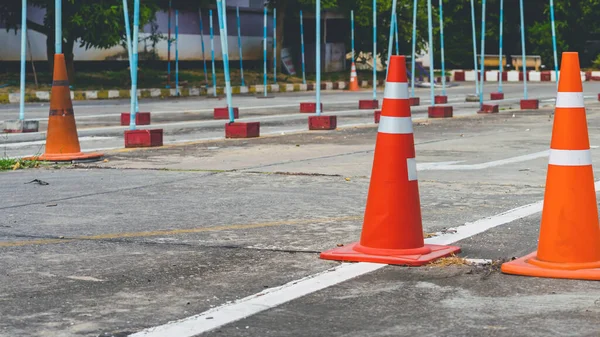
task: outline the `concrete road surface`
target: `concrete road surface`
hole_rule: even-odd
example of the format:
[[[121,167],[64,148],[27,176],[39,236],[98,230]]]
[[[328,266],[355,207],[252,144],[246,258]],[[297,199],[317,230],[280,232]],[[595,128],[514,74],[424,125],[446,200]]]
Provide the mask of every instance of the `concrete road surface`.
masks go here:
[[[467,114],[453,119],[431,120],[415,117],[414,128],[422,215],[427,241],[461,246],[461,258],[471,259],[473,266],[457,258],[418,268],[365,264],[344,264],[319,259],[319,252],[359,240],[370,178],[377,127],[361,114],[336,131],[281,133],[294,123],[271,126],[272,136],[245,140],[204,140],[152,149],[106,151],[106,161],[92,164],[62,165],[0,173],[0,285],[0,336],[446,336],[600,336],[600,282],[514,277],[498,272],[500,263],[536,250],[553,118],[551,108],[534,112],[504,111],[496,115]],[[594,166],[600,168],[600,110],[597,103],[589,103],[588,118]],[[110,146],[104,140],[92,146]]]

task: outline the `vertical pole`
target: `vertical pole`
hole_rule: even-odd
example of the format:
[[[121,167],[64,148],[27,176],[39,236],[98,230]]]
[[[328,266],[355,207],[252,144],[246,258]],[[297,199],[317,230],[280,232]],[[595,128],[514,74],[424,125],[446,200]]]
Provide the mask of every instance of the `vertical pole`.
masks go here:
[[[132,53],[133,60],[132,77],[131,79],[132,81],[130,115],[130,130],[136,130],[136,112],[135,110],[137,98],[137,75],[138,55],[138,51],[137,44],[139,33],[139,18],[140,0],[134,0],[134,22],[133,26]]]
[[[316,0],[316,60],[316,86],[316,115],[319,116],[321,115],[321,0]]]
[[[222,16],[224,24],[224,28],[225,38],[224,43],[225,41],[225,48],[228,54],[229,49],[228,48],[228,37],[227,16],[227,11],[226,0],[222,0]],[[229,62],[227,64],[229,70]],[[229,56],[228,59],[229,60]]]
[[[55,54],[62,54],[62,0],[55,0]]]
[[[376,90],[377,86],[377,23],[376,25],[377,19],[377,6],[376,1],[378,0],[373,0],[372,4],[373,16],[373,72],[373,100],[377,100],[377,94]]]
[[[221,45],[223,57],[224,69],[225,81],[225,85],[227,100],[230,122],[234,122],[234,117],[232,104],[230,76],[229,67],[228,44],[228,34],[226,28],[227,23],[226,14],[226,6],[224,0],[217,0],[217,7],[220,32]]]
[[[210,32],[211,55],[212,61],[212,72],[213,92],[213,96],[216,97],[217,95],[217,85],[215,67],[215,61],[214,40],[213,19],[212,10],[209,10]]]
[[[263,31],[263,48],[264,70],[263,74],[264,92],[264,96],[267,97],[267,9],[265,6],[264,10]]]
[[[484,64],[485,46],[485,28],[486,4],[486,0],[482,0],[482,12],[481,43],[481,50],[480,67],[481,72],[480,89],[479,93],[480,109],[483,105],[484,84],[485,82],[485,68]]]
[[[396,15],[395,17],[394,15],[395,29],[395,41],[396,51],[395,55],[400,55],[399,44],[399,32],[398,19],[398,15]]]
[[[355,11],[351,10],[351,60],[353,65],[355,62],[355,37],[354,18],[354,12]]]
[[[171,60],[171,0],[169,0],[168,19],[168,41],[167,39],[168,45],[168,66],[167,83],[166,88],[170,88],[170,84],[171,66],[170,62]]]
[[[520,0],[519,5],[520,3],[520,17],[521,33],[522,55],[522,69],[523,73],[524,93],[524,99],[528,99],[527,86],[527,81],[526,62],[526,58],[525,60],[526,55],[525,36],[524,13],[523,0]]]
[[[205,81],[206,85],[208,85],[208,81],[207,68],[205,53],[205,46],[203,36],[204,38],[203,31],[203,26],[202,13],[200,7],[199,9],[199,24],[200,28],[201,44],[203,61]]]
[[[440,48],[441,52],[441,66],[442,88],[442,95],[446,97],[446,81],[445,70],[444,39],[444,33],[443,26],[444,28],[443,15],[443,0],[439,0],[439,11],[440,33],[440,40],[441,44]]]
[[[499,92],[501,93],[503,92],[503,88],[502,86],[503,82],[502,78],[503,72],[503,26],[504,0],[500,0],[500,20],[499,41]]]
[[[554,1],[550,0],[550,15],[551,19],[552,35],[553,50],[554,58],[554,62],[555,72],[557,84],[558,86],[559,70],[558,66],[557,47],[556,37],[555,20]]]
[[[387,75],[389,68],[389,64],[391,57],[393,49],[394,34],[395,22],[396,12],[397,0],[393,0],[392,5],[392,10],[390,20],[390,28],[388,42],[388,54],[386,64],[386,81],[387,79]],[[377,16],[374,16],[374,21],[376,17]]]
[[[21,32],[21,39],[20,72],[20,103],[19,118],[22,122],[24,120],[25,100],[26,63],[27,39],[27,0],[22,0],[22,9]]]
[[[303,13],[301,9],[300,11],[300,24],[301,44],[301,48],[302,68],[302,72],[303,84],[306,84],[305,60],[305,52],[304,39],[303,18]]]
[[[176,70],[175,68],[176,76],[176,96],[180,96],[179,89],[179,60],[178,39],[179,35],[178,14],[178,10],[176,10],[175,13],[175,62]]]
[[[412,39],[412,45],[411,68],[411,97],[414,97],[415,93],[415,81],[416,47],[416,43],[417,21],[417,9],[418,5],[417,0],[413,0],[413,16]]]
[[[131,31],[129,19],[128,9],[128,5],[127,0],[123,0],[123,10],[125,23],[126,35],[126,39],[128,56],[130,69],[130,78],[133,78],[133,69],[132,46]],[[135,111],[139,112],[137,100],[137,95],[134,95],[133,92],[130,92],[131,97],[136,97],[136,106]]]
[[[240,66],[241,80],[241,87],[245,87],[244,73],[243,68],[243,54],[242,50],[241,31],[241,27],[239,9],[239,5],[237,8],[236,6],[237,24],[238,41],[239,55]]]
[[[273,75],[274,79],[274,84],[277,84],[277,35],[276,33],[277,29],[276,8],[274,8],[273,11],[273,65],[274,71]]]
[[[475,85],[476,95],[480,96],[479,95],[479,89],[478,70],[477,59],[476,32],[475,15],[474,0],[470,0],[471,6],[471,15],[472,31],[473,53],[474,64],[475,80]]]
[[[434,80],[434,51],[432,26],[432,11],[431,0],[428,0],[427,8],[428,12],[428,34],[429,34],[428,38],[430,66],[430,92],[431,106],[435,105]]]

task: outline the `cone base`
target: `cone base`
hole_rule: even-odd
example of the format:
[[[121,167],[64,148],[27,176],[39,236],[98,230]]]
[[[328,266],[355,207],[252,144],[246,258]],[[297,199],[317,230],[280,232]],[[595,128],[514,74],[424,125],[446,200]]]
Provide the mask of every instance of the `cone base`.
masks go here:
[[[574,269],[567,263],[560,265],[556,264],[558,269],[538,266],[532,263],[531,260],[537,260],[537,251],[521,258],[502,264],[501,269],[502,273],[524,276],[550,278],[568,279],[587,280],[600,280],[600,267],[596,268],[590,268]],[[597,262],[600,266],[600,261]]]
[[[80,152],[78,153],[52,154],[44,154],[40,156],[35,156],[23,158],[23,159],[28,160],[32,160],[54,162],[69,162],[92,161],[96,161],[101,159],[105,155],[102,153],[84,153]]]
[[[449,256],[460,252],[460,248],[455,246],[427,245],[424,246],[432,250],[429,254],[403,255],[375,255],[362,253],[353,249],[360,243],[357,242],[352,244],[342,247],[323,252],[319,255],[321,259],[330,260],[352,262],[366,262],[396,265],[421,266],[429,263],[437,259]]]

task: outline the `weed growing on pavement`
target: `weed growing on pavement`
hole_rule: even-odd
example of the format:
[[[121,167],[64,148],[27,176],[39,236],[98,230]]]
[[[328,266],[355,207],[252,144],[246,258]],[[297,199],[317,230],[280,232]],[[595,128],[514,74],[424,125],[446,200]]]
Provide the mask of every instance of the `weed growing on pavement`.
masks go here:
[[[0,158],[0,171],[16,170],[21,169],[36,168],[40,166],[40,162],[36,160],[27,160],[11,158]]]

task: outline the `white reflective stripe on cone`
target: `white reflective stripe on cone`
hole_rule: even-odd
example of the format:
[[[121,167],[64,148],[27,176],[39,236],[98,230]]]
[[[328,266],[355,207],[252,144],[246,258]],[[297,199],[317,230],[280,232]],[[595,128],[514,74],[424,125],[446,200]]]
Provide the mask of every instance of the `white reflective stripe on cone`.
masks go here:
[[[379,123],[378,132],[382,133],[393,134],[413,134],[413,125],[411,117],[399,117],[381,116]]]
[[[591,150],[561,150],[551,149],[549,157],[549,164],[559,166],[587,166],[592,164],[591,154]]]
[[[556,108],[581,108],[585,107],[584,104],[584,98],[582,92],[558,92],[556,102]]]
[[[408,90],[408,83],[404,82],[403,83],[399,82],[386,82],[384,93],[384,99],[409,99]]]
[[[416,181],[417,179],[417,168],[416,159],[414,158],[409,158],[407,159],[408,179],[410,181]]]

